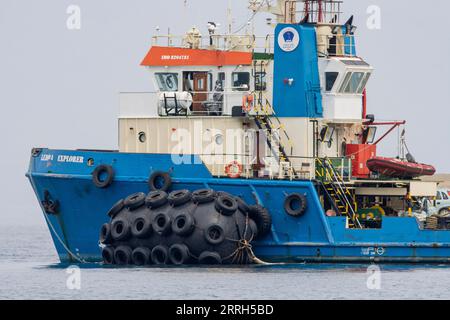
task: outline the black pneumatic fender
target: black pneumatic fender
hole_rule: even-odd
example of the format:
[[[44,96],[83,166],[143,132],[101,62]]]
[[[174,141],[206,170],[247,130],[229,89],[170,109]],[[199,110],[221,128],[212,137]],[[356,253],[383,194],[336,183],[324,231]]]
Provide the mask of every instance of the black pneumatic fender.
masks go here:
[[[172,180],[168,172],[158,171],[153,173],[150,177],[148,182],[150,190],[153,191],[168,191],[172,185]]]
[[[109,187],[112,183],[114,179],[115,173],[115,172],[112,166],[108,165],[100,165],[95,168],[95,169],[92,174],[92,179],[95,186],[101,189]],[[102,179],[102,174],[106,174],[106,178]]]
[[[288,215],[295,217],[300,217],[304,215],[306,213],[307,209],[307,200],[306,196],[298,193],[293,193],[286,197],[284,204],[284,209]]]
[[[249,206],[249,217],[253,220],[257,227],[257,236],[258,238],[262,238],[266,236],[271,232],[272,222],[272,218],[270,214],[267,210],[267,209],[263,207],[260,205]]]
[[[250,216],[250,209],[243,198],[237,199],[237,195],[213,190],[209,188],[191,192],[186,190],[173,191],[170,196],[164,191],[157,191],[151,192],[146,196],[145,203],[132,211],[121,202],[115,205],[110,225],[112,241],[104,244],[104,260],[106,264],[121,264],[130,263],[136,265],[145,265],[152,262],[158,265],[170,264],[181,265],[202,263],[207,264],[246,264],[251,262],[246,247],[246,240],[250,248],[250,242],[256,239],[258,231],[267,220],[259,219],[258,226]],[[108,226],[104,226],[101,240],[108,234]],[[126,246],[132,250],[131,258],[128,258],[129,251],[118,246]],[[265,212],[263,208],[259,208],[254,216],[258,216]],[[142,199],[142,195],[130,197]],[[116,262],[114,255],[118,258]]]
[[[238,204],[238,208],[245,216],[248,212],[249,213],[250,208],[248,204],[241,198],[239,197],[237,197],[235,198]]]

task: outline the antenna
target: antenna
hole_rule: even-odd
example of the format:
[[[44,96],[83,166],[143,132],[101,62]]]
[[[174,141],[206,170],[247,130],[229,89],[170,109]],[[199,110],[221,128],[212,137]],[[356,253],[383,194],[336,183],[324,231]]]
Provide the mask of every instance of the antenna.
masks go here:
[[[231,0],[228,1],[227,14],[228,30],[228,34],[230,34],[232,33],[233,23],[232,11],[231,4]]]

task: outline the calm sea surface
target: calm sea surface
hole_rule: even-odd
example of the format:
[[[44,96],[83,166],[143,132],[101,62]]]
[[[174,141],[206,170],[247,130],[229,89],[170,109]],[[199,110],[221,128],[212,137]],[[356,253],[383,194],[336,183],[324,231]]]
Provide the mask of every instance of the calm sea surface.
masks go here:
[[[367,265],[295,265],[271,267],[263,266],[240,268],[140,268],[118,269],[93,265],[79,266],[81,290],[69,290],[67,284],[68,275],[67,266],[59,264],[49,233],[44,226],[24,227],[1,225],[0,230],[0,299],[369,299],[450,299],[450,268],[443,266],[381,266],[380,281],[369,281],[371,287],[376,287],[378,282],[381,288],[377,290],[368,289],[368,279],[373,280],[367,272]]]

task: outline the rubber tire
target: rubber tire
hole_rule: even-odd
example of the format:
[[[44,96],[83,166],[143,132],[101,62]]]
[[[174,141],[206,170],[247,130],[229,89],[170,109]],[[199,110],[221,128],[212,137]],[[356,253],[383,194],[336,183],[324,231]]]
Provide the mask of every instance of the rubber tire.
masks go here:
[[[186,245],[182,244],[175,244],[170,247],[169,252],[169,258],[172,264],[177,265],[185,265],[189,263],[190,257],[189,249]]]
[[[169,261],[169,252],[167,247],[163,245],[159,245],[155,247],[154,247],[151,253],[151,259],[154,265],[167,265]]]
[[[222,259],[220,255],[216,252],[204,251],[204,252],[200,254],[199,259],[198,259],[200,264],[209,265],[221,265],[222,263]]]
[[[224,228],[217,224],[213,224],[209,226],[204,230],[204,237],[207,243],[213,245],[218,245],[222,243],[225,239],[225,233]]]
[[[121,199],[110,209],[107,215],[112,219],[114,219],[117,214],[121,212],[124,208],[124,201],[125,200]]]
[[[143,266],[151,264],[151,250],[145,247],[139,247],[135,249],[134,249],[132,253],[132,261],[134,265],[139,266]]]
[[[109,265],[115,264],[114,255],[114,247],[110,246],[105,246],[102,250],[102,256],[104,264]]]
[[[136,193],[129,196],[124,200],[124,206],[128,208],[131,211],[135,210],[139,208],[145,204],[146,195],[144,193],[140,192],[141,193]]]
[[[255,206],[250,206],[249,211],[249,216],[255,223],[257,227],[258,233],[257,231],[258,238],[262,238],[270,234],[272,225],[272,218],[268,211],[263,207],[259,205],[253,205]]]
[[[172,185],[172,180],[170,176],[167,172],[158,171],[153,173],[150,177],[148,181],[149,187],[151,191],[165,191],[169,190]],[[158,188],[158,186],[156,186],[156,180],[160,178],[164,179],[164,182],[162,186]]]
[[[108,245],[112,243],[113,241],[113,239],[111,233],[111,225],[108,223],[106,223],[102,225],[102,226],[100,234],[100,243],[103,244]]]
[[[190,191],[188,190],[180,190],[176,191],[173,191],[173,192],[169,194],[168,199],[169,203],[174,207],[180,206],[185,204],[191,200],[192,199],[192,195]]]
[[[114,220],[111,225],[111,234],[114,240],[119,241],[123,241],[128,239],[131,235],[131,228],[130,224],[126,219],[120,218],[115,220]],[[117,228],[118,229],[119,225],[122,225],[123,231],[124,232],[118,232]]]
[[[203,189],[193,192],[192,197],[193,202],[198,204],[202,204],[209,203],[215,200],[216,196],[216,194],[214,190],[210,189]]]
[[[98,166],[97,166],[92,174],[92,180],[95,186],[101,189],[103,189],[109,187],[112,183],[114,179],[115,173],[113,167],[109,165],[100,165]],[[107,173],[107,178],[103,181],[99,180],[102,173]]]
[[[132,249],[128,246],[120,246],[115,249],[114,256],[115,263],[118,265],[131,265],[132,261]]]
[[[239,197],[235,197],[235,201],[236,200],[238,204],[238,209],[245,215],[249,213],[250,207],[243,199]]]
[[[159,213],[154,216],[152,223],[153,229],[157,234],[158,234],[162,236],[168,235],[171,231],[172,227],[171,229],[172,222],[169,215],[166,213]]]
[[[450,210],[445,208],[443,209],[441,209],[438,214],[441,216],[442,216],[447,213],[450,212]]]
[[[195,221],[193,217],[189,213],[185,213],[184,212],[177,214],[174,218],[172,224],[172,232],[180,236],[182,236],[186,237],[190,235],[191,235],[195,228]],[[182,221],[180,220],[184,220],[184,224],[181,226],[178,224]]]
[[[141,239],[145,239],[149,238],[153,231],[151,219],[147,216],[138,216],[133,222],[131,228],[131,234],[136,238]]]
[[[152,209],[157,209],[167,204],[168,200],[168,194],[164,191],[160,190],[158,191],[153,191],[148,194],[145,200],[146,206]]]
[[[307,199],[304,195],[297,193],[293,193],[286,197],[284,204],[284,209],[288,215],[292,216],[293,217],[299,217],[303,216],[306,212],[307,208]],[[294,201],[298,201],[301,203],[300,204],[299,208],[295,209],[292,208],[292,202]]]
[[[215,206],[216,210],[220,213],[226,216],[230,216],[234,214],[238,209],[238,204],[234,197],[226,195],[221,195],[216,199]]]

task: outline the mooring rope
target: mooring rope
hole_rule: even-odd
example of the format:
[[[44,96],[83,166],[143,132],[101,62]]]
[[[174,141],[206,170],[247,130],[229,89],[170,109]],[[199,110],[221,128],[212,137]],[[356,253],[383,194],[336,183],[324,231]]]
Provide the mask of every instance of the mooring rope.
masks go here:
[[[73,258],[79,263],[81,264],[85,264],[88,262],[83,259],[79,257],[72,252],[61,238],[54,227],[47,214],[44,214],[46,220],[52,231],[56,237],[57,239],[69,255]]]

